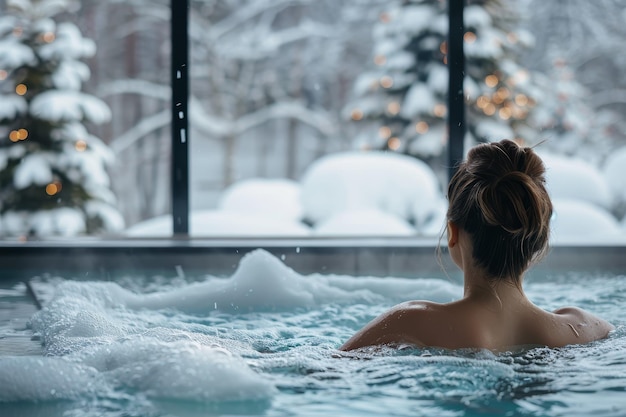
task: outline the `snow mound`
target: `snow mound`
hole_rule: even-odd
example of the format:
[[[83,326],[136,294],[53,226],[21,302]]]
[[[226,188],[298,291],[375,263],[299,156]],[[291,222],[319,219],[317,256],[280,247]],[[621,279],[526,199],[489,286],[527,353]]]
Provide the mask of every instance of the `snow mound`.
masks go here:
[[[604,209],[588,202],[579,200],[563,199],[553,199],[554,213],[552,224],[552,235],[557,241],[561,238],[574,237],[581,238],[597,236],[612,236],[622,233],[619,223],[611,214]]]
[[[618,202],[626,202],[626,147],[615,150],[607,159],[603,171],[604,177],[609,187],[614,194],[615,198]]]
[[[345,211],[335,214],[328,218],[320,222],[314,231],[316,235],[333,236],[408,236],[415,235],[417,231],[405,221],[392,214],[389,214],[376,209],[365,209],[363,210]]]
[[[593,166],[583,160],[568,158],[552,154],[540,154],[541,157],[546,167],[546,182],[547,188],[552,198],[557,199],[571,199],[585,201],[606,208],[610,207],[612,201],[612,197],[610,188],[602,174]]]
[[[301,220],[303,211],[300,200],[300,187],[298,183],[285,179],[248,179],[234,184],[225,190],[221,196],[218,206],[221,210],[230,212],[247,213],[254,215],[264,215],[296,221]]]
[[[305,237],[311,234],[310,229],[304,225],[289,219],[281,219],[271,216],[255,215],[246,213],[228,212],[217,210],[201,210],[190,213],[190,235],[194,237],[272,237],[276,236],[287,237]],[[168,214],[150,219],[134,225],[126,230],[126,235],[132,237],[171,237],[173,228],[172,216]]]
[[[375,209],[398,217],[407,221],[412,221],[419,226],[431,213],[432,202],[442,198],[437,178],[431,169],[423,162],[411,157],[392,153],[378,152],[348,152],[330,155],[315,161],[304,174],[302,181],[302,201],[305,217],[314,223],[318,223],[344,211]],[[419,213],[420,218],[416,218],[415,213]]]

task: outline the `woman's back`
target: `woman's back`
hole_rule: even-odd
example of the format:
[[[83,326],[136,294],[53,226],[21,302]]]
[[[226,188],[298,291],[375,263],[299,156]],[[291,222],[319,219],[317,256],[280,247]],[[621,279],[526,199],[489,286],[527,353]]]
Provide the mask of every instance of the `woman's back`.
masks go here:
[[[450,349],[469,348],[487,349],[495,351],[505,351],[524,346],[540,345],[550,347],[560,347],[572,344],[586,343],[606,337],[613,328],[609,323],[585,311],[571,307],[563,308],[552,313],[540,309],[525,298],[513,306],[509,304],[506,309],[494,308],[496,304],[467,298],[447,304],[440,304],[423,301],[414,301],[400,304],[370,323],[342,346],[341,350],[350,350],[373,345],[388,345],[411,344],[418,346],[430,346]]]
[[[545,187],[545,166],[531,148],[521,147],[509,140],[482,144],[471,149],[466,160],[459,166],[448,187],[447,236],[450,255],[457,266],[464,272],[464,295],[461,300],[447,304],[438,304],[422,301],[405,303],[394,308],[376,319],[350,339],[342,348],[346,350],[368,345],[396,343],[411,343],[424,346],[436,346],[448,348],[484,348],[499,350],[522,345],[542,345],[554,347],[587,342],[605,337],[613,327],[605,321],[577,308],[565,308],[552,313],[542,310],[526,298],[522,286],[523,276],[530,265],[540,259],[547,251],[552,213],[552,203]]]

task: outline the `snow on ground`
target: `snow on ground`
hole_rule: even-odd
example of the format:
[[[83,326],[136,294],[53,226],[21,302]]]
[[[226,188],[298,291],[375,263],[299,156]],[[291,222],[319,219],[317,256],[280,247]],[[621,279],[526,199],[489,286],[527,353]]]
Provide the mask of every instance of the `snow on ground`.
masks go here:
[[[297,222],[302,218],[303,211],[300,199],[300,186],[297,182],[286,179],[265,179],[257,178],[240,181],[232,185],[224,191],[218,203],[219,210],[254,215],[265,215]]]
[[[305,173],[302,180],[302,201],[305,218],[315,223],[321,222],[340,212],[357,210],[374,209],[396,216],[407,221],[413,221],[419,226],[434,213],[433,201],[442,198],[437,178],[430,168],[424,163],[414,158],[398,154],[379,152],[347,152],[326,156],[313,163]]]
[[[275,236],[292,237],[305,237],[311,235],[311,230],[306,226],[300,223],[286,219],[278,219],[274,217],[248,213],[227,212],[218,210],[200,210],[190,213],[190,236],[195,237],[271,237]],[[130,237],[171,237],[173,229],[172,216],[168,214],[144,221],[128,228],[125,233]]]
[[[552,154],[540,154],[541,157],[546,167],[546,180],[548,191],[553,199],[571,199],[585,201],[604,208],[610,208],[613,198],[608,184],[601,172],[592,165],[580,159],[568,158]]]
[[[218,210],[199,211],[191,213],[190,235],[194,237],[265,237],[272,236],[295,237],[320,236],[439,236],[445,226],[447,202],[440,191],[437,179],[428,166],[416,159],[397,154],[378,152],[348,152],[324,157],[312,164],[303,177],[301,183],[283,179],[251,179],[238,182],[223,192]],[[547,168],[547,187],[553,199],[555,211],[552,234],[554,241],[604,237],[610,238],[618,234],[625,235],[626,219],[623,225],[608,211],[612,201],[611,186],[617,192],[624,190],[626,155],[625,151],[614,154],[605,169],[606,178],[587,162],[549,154],[542,156]],[[133,226],[127,230],[126,235],[137,237],[166,237],[172,234],[172,219],[169,214]],[[304,218],[314,223],[312,229],[300,222]]]
[[[314,231],[315,235],[324,236],[408,236],[414,235],[418,232],[404,220],[392,214],[389,214],[377,209],[361,209],[359,210],[348,210],[337,213],[322,221],[316,226]]]

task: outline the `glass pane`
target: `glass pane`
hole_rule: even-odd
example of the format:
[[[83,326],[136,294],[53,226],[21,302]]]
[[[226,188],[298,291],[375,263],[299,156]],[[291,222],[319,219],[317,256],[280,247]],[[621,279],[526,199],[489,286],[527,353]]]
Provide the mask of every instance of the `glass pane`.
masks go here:
[[[9,0],[0,4],[0,91],[3,103],[0,112],[0,191],[2,196],[0,236],[9,239],[117,235],[130,225],[170,211],[169,168],[170,141],[169,134],[169,3],[162,1],[148,3],[139,1],[27,2]]]
[[[394,30],[393,18],[404,23],[403,8],[380,0],[338,2],[333,0],[289,1],[285,0],[243,1],[193,1],[191,11],[191,173],[191,236],[334,236],[361,235],[408,236],[440,232],[441,218],[436,216],[444,204],[441,183],[444,175],[446,70],[440,46],[446,35],[444,27],[427,43],[438,82],[428,109],[420,109],[416,102],[424,72],[414,66],[421,52],[405,34]],[[439,23],[446,21],[445,4],[437,4],[434,12]]]

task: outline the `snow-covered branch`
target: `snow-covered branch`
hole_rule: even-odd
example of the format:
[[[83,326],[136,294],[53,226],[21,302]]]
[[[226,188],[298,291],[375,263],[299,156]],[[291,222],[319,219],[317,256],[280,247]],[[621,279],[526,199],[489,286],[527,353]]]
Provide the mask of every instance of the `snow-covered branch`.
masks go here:
[[[331,116],[324,111],[307,109],[300,101],[292,101],[290,102],[282,102],[274,104],[242,117],[236,122],[236,133],[239,134],[251,129],[270,120],[279,119],[296,119],[302,123],[307,124],[315,128],[325,135],[331,135],[337,130]]]
[[[143,80],[135,79],[119,79],[99,85],[96,92],[99,97],[104,97],[125,94],[134,94],[165,100],[169,100],[171,97],[171,90],[170,86],[158,84]]]
[[[170,109],[166,110],[143,119],[128,131],[114,139],[110,145],[112,149],[116,154],[120,154],[136,142],[147,135],[156,130],[167,126],[170,124],[171,118]]]
[[[276,103],[251,113],[245,115],[234,121],[229,121],[214,115],[208,114],[203,110],[200,104],[197,100],[192,99],[190,109],[192,124],[193,127],[210,136],[217,137],[224,137],[232,135],[236,136],[272,120],[283,119],[295,119],[304,124],[310,125],[325,135],[330,135],[336,132],[336,127],[332,120],[332,117],[324,111],[307,109],[300,101],[293,101]]]

